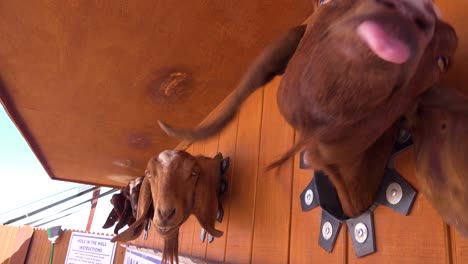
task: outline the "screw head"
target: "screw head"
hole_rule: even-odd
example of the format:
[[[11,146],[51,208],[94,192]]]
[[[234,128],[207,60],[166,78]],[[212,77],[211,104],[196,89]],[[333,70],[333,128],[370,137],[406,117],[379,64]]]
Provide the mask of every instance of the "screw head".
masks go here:
[[[395,182],[389,184],[386,190],[386,197],[388,202],[393,205],[398,204],[401,200],[403,196],[403,191],[401,185]]]
[[[322,227],[322,235],[325,240],[329,240],[331,237],[333,233],[333,228],[330,222],[328,222],[328,221],[324,223]]]
[[[361,244],[365,242],[367,240],[368,234],[367,226],[363,223],[359,223],[355,226],[354,231],[354,237],[357,242]]]
[[[310,189],[308,189],[305,194],[304,198],[306,205],[310,206],[312,204],[314,197],[313,191]]]

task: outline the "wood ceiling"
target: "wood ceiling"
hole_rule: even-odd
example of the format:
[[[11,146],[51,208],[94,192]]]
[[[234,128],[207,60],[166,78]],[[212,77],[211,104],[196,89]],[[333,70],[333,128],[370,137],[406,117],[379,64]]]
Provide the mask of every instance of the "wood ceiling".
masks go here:
[[[55,179],[110,186],[124,186],[130,178],[142,175],[148,158],[164,149],[174,148],[180,141],[166,136],[159,128],[155,120],[160,118],[172,124],[189,127],[196,126],[230,93],[254,57],[269,43],[289,28],[301,23],[312,13],[313,0],[236,0],[210,0],[177,2],[168,0],[102,0],[98,1],[56,0],[31,0],[27,1],[3,0],[0,5],[0,99],[51,177]],[[444,16],[456,29],[460,39],[454,67],[445,81],[445,85],[454,85],[468,95],[468,89],[461,84],[468,83],[468,48],[468,29],[464,10],[468,9],[468,1],[450,0],[436,0]]]
[[[0,96],[8,112],[52,178],[77,182],[111,186],[123,186],[130,178],[142,175],[148,158],[165,149],[173,148],[180,142],[163,134],[155,121],[160,118],[171,123],[189,127],[194,127],[230,93],[253,58],[269,43],[285,30],[302,22],[311,14],[313,0],[253,0],[152,1],[104,0],[98,1],[54,0],[32,1],[3,0],[0,4]]]

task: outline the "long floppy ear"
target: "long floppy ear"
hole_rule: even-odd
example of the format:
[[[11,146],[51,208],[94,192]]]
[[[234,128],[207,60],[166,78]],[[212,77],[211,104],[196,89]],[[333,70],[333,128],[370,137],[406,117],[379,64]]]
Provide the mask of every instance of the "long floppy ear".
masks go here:
[[[445,88],[434,88],[422,96],[420,103],[416,111],[409,116],[410,123],[415,144],[416,175],[419,182],[419,188],[446,222],[454,226],[463,236],[468,236],[468,107],[468,98],[451,89]]]
[[[119,216],[118,215],[114,208],[113,208],[109,214],[107,219],[105,223],[102,228],[105,229],[109,228],[113,226],[117,220]]]
[[[150,208],[152,204],[152,199],[151,188],[150,183],[148,177],[144,177],[143,181],[140,188],[140,192],[138,202],[137,218],[135,222],[127,229],[123,232],[115,236],[111,239],[111,243],[112,242],[120,241],[118,242],[124,242],[138,238],[143,230],[145,225],[145,221],[149,217]]]
[[[200,168],[199,177],[195,192],[195,197],[193,213],[202,227],[211,235],[214,237],[219,237],[223,235],[222,231],[218,230],[214,227],[218,210],[218,192],[220,184],[220,168],[221,156],[216,156],[215,158],[211,158],[200,156],[196,156],[197,163]]]
[[[180,129],[174,128],[167,124],[159,120],[158,122],[161,128],[170,136],[192,140],[198,140],[211,137],[227,125],[234,117],[241,105],[247,98],[251,94],[257,89],[270,81],[276,76],[282,74],[285,70],[289,61],[295,52],[303,36],[306,29],[306,25],[300,25],[290,30],[276,41],[265,49],[249,68],[232,94],[228,99],[227,103],[220,115],[211,122],[204,126],[191,130]]]

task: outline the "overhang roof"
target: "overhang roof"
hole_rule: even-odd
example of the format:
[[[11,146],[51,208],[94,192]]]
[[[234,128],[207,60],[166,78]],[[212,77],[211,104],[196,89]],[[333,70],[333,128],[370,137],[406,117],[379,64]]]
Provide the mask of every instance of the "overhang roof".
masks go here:
[[[3,0],[0,9],[0,99],[52,179],[111,186],[123,186],[130,178],[142,175],[148,158],[164,149],[174,148],[179,142],[166,136],[158,127],[156,120],[161,118],[169,123],[190,127],[194,127],[230,93],[253,58],[269,43],[289,28],[303,22],[313,10],[312,1],[260,0],[151,1],[147,0],[131,1],[106,0],[102,1],[27,1]]]

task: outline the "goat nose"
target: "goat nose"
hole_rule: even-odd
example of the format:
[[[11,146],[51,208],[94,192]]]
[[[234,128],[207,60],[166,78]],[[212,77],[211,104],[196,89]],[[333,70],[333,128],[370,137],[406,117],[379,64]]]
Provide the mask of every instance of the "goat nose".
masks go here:
[[[169,209],[164,209],[162,210],[158,208],[157,212],[161,220],[167,221],[171,219],[174,215],[175,216],[176,209],[175,208]]]
[[[428,10],[434,7],[419,6],[411,1],[407,0],[375,0],[376,2],[389,9],[393,9],[402,15],[414,21],[414,22],[419,29],[426,33],[432,32],[434,21],[429,21],[427,17],[436,11],[430,11]],[[420,0],[418,1],[424,1]]]

